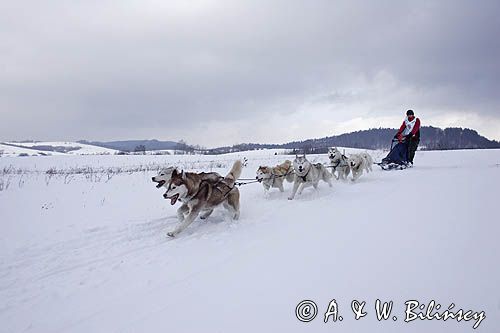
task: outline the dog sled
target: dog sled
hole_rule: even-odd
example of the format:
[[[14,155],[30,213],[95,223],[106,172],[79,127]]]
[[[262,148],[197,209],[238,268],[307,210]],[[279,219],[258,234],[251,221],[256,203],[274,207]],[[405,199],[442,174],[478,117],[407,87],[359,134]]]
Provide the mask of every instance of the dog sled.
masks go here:
[[[399,142],[398,138],[393,138],[391,142],[391,146],[390,150],[388,154],[380,163],[375,163],[378,165],[384,170],[402,170],[407,168],[412,165],[408,162],[408,145],[406,140]]]

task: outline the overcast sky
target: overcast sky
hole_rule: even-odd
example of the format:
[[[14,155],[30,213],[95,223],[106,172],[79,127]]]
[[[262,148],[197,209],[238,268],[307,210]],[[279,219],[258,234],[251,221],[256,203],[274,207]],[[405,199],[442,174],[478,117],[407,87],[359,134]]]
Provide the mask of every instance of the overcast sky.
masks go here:
[[[299,139],[321,137],[361,129],[399,126],[407,109],[413,109],[424,125],[469,127],[492,139],[500,140],[500,1],[256,1],[204,1],[126,0],[44,1],[0,0],[0,140],[56,140],[181,139],[208,147],[245,142],[283,142]]]

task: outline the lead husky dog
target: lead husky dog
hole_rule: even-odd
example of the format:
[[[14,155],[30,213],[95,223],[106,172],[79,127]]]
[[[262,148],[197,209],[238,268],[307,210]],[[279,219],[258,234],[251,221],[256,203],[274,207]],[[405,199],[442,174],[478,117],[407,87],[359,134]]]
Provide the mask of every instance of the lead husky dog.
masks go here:
[[[284,192],[283,184],[285,179],[290,182],[293,182],[294,178],[293,174],[292,161],[287,160],[281,164],[274,167],[262,166],[259,167],[256,173],[256,179],[262,183],[264,188],[265,193],[268,194],[270,188],[279,188],[280,192]]]
[[[353,154],[348,158],[348,162],[350,166],[352,173],[352,181],[356,181],[363,173],[364,169],[368,173],[372,170],[373,158],[367,153],[362,153],[358,154]]]
[[[170,166],[159,171],[158,175],[152,177],[152,181],[158,184],[155,187],[160,188],[163,186],[168,187],[168,182],[169,184],[173,171],[177,168]]]
[[[171,177],[168,188],[164,196],[165,199],[170,199],[172,206],[179,200],[184,204],[176,211],[180,222],[175,229],[167,233],[168,236],[174,237],[181,232],[188,226],[202,213],[200,218],[205,219],[211,214],[216,207],[222,204],[231,212],[232,216],[235,220],[239,218],[239,209],[240,205],[239,200],[240,194],[238,189],[235,185],[235,180],[240,177],[242,168],[242,162],[237,160],[233,165],[229,173],[219,181],[215,182],[204,180],[202,175],[195,173],[186,172],[174,170]]]
[[[348,162],[348,158],[343,154],[336,148],[329,148],[328,155],[332,169],[333,167],[332,173],[336,178],[337,180],[341,179],[346,180],[350,172],[350,167]],[[337,173],[337,175],[334,174]]]
[[[309,162],[304,154],[302,157],[297,155],[293,163],[294,173],[294,184],[292,192],[288,199],[293,200],[297,191],[300,196],[304,188],[308,186],[312,186],[317,189],[320,179],[328,183],[331,188],[333,183],[331,182],[332,174],[320,163],[313,164]]]

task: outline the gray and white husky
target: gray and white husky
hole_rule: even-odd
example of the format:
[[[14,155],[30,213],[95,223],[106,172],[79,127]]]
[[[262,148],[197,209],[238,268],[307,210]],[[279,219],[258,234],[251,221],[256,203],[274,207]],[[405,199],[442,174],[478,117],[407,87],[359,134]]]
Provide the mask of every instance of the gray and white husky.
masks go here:
[[[320,163],[313,164],[309,162],[304,154],[302,157],[297,155],[293,162],[294,172],[294,183],[292,192],[288,199],[293,200],[297,191],[299,195],[300,195],[305,187],[312,186],[317,189],[320,180],[322,180],[329,184],[330,188],[332,185],[331,179],[333,175]]]
[[[348,158],[335,147],[333,148],[329,148],[328,155],[332,169],[333,167],[332,173],[336,178],[337,180],[341,179],[342,180],[346,180],[350,172],[350,167],[348,162]]]
[[[372,170],[373,158],[367,153],[362,153],[358,154],[353,154],[349,156],[348,161],[350,167],[352,172],[352,181],[356,181],[363,173],[364,169],[368,173]]]

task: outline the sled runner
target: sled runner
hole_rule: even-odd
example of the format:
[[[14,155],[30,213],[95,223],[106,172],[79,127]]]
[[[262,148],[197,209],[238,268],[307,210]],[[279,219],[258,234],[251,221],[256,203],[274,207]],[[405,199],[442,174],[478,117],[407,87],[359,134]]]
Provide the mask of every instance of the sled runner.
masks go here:
[[[395,137],[391,142],[391,148],[389,154],[379,163],[375,163],[378,165],[384,170],[402,170],[412,166],[408,161],[408,143],[404,140],[400,142]],[[396,146],[393,144],[397,142]]]

